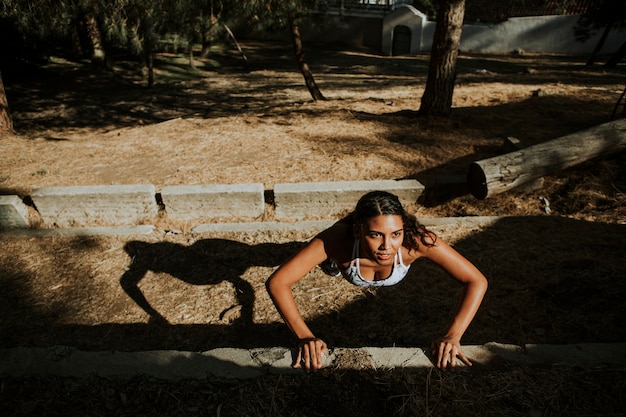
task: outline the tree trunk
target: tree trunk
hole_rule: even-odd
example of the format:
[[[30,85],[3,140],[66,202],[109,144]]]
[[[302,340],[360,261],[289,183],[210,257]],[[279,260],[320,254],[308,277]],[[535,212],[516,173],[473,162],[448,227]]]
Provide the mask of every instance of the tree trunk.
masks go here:
[[[148,88],[152,88],[154,85],[154,61],[153,54],[151,50],[150,50],[146,52],[147,67],[148,73]]]
[[[202,42],[202,48],[199,55],[200,58],[206,58],[208,57],[210,52],[211,44],[210,40],[206,39],[205,38]]]
[[[444,0],[441,4],[437,20],[431,53],[428,77],[419,112],[420,114],[432,116],[448,116],[451,111],[453,94],[456,77],[456,65],[461,37],[465,6],[465,0]]]
[[[188,51],[189,65],[191,69],[196,69],[196,67],[194,59],[193,47],[193,43],[194,42],[190,41],[188,43]]]
[[[586,63],[586,66],[592,66],[595,62],[597,55],[602,48],[613,26],[613,23],[611,23],[606,26],[604,31],[603,32],[601,37],[595,47],[591,55]]]
[[[143,58],[147,67],[147,72],[148,80],[147,87],[151,89],[154,85],[155,74],[154,73],[154,52],[156,49],[157,39],[155,33],[154,22],[151,15],[147,14],[143,19],[141,23],[143,36],[142,47],[142,52]]]
[[[626,40],[620,47],[609,59],[605,64],[605,67],[610,68],[615,68],[619,62],[621,62],[626,54]]]
[[[225,24],[223,24],[223,26],[226,31],[228,35],[231,39],[239,52],[241,55],[244,62],[244,66],[247,72],[249,68],[247,57],[242,49],[239,44],[236,38],[230,28]]]
[[[72,51],[73,55],[78,58],[82,58],[84,54],[83,46],[82,42],[81,27],[83,23],[78,19],[72,21],[71,26],[70,41],[71,39]]]
[[[481,199],[504,192],[553,172],[565,169],[585,161],[620,150],[626,149],[626,119],[619,119],[579,132],[499,156],[472,163],[469,168],[467,179],[470,190],[474,197]]]
[[[325,100],[325,98],[318,87],[308,64],[305,59],[303,47],[298,25],[292,22],[291,27],[291,33],[295,55],[298,66],[304,78],[307,88],[311,95],[314,101],[321,100]]]
[[[201,58],[207,58],[209,55],[212,42],[212,33],[217,23],[217,18],[211,15],[211,20],[208,26],[202,25],[201,30],[201,41],[202,47],[199,56]]]
[[[626,103],[623,102],[624,98],[626,95],[626,87],[622,92],[618,100],[617,101],[612,114],[612,121],[616,116],[618,112],[620,106],[622,106],[622,111],[621,115],[625,117],[626,117]]]
[[[85,25],[88,36],[91,44],[92,50],[92,55],[91,59],[94,64],[98,66],[102,66],[105,62],[105,52],[103,47],[102,36],[95,17],[93,14],[90,13],[85,15]]]
[[[14,133],[13,125],[9,110],[8,102],[5,91],[3,83],[2,75],[0,69],[0,132],[5,133]]]

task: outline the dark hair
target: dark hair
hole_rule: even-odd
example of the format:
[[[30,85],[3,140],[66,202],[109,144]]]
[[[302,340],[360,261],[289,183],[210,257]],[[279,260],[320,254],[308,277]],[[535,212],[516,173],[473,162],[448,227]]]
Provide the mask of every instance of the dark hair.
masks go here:
[[[426,246],[435,246],[436,235],[421,225],[415,216],[405,211],[398,197],[391,193],[384,191],[372,191],[362,196],[359,200],[353,212],[346,217],[345,221],[355,226],[360,226],[366,223],[370,218],[382,215],[401,215],[404,228],[404,235],[403,246],[412,249],[417,250],[419,246],[417,240]]]

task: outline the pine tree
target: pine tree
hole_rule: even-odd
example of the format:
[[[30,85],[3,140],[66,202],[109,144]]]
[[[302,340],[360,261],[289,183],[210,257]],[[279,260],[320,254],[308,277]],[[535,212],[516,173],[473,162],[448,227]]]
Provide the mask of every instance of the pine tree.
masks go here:
[[[420,114],[430,116],[448,116],[451,111],[453,94],[456,77],[456,66],[461,36],[465,6],[465,0],[446,0],[441,2],[436,25],[430,59],[429,70],[426,86],[421,101]]]

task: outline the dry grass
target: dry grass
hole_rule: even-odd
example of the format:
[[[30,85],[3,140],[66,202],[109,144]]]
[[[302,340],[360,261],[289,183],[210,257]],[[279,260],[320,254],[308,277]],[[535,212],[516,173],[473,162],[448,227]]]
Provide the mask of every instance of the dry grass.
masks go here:
[[[439,227],[434,230],[480,267],[490,280],[490,288],[481,310],[464,338],[466,344],[613,342],[625,342],[626,238],[626,156],[624,152],[546,177],[540,190],[519,190],[478,202],[465,189],[436,187],[441,176],[464,175],[468,162],[501,153],[503,137],[513,136],[530,145],[608,121],[623,86],[623,67],[613,71],[584,67],[581,60],[552,56],[461,56],[453,116],[448,119],[415,118],[426,74],[427,56],[389,59],[366,53],[310,48],[309,60],[328,102],[311,103],[287,49],[278,45],[247,44],[252,71],[244,74],[229,53],[215,54],[192,73],[172,56],[161,56],[156,89],[147,91],[121,64],[116,75],[97,73],[60,60],[36,77],[5,82],[19,136],[0,138],[0,193],[26,196],[37,186],[150,183],[160,188],[167,185],[260,182],[269,190],[278,182],[414,178],[426,183],[430,191],[415,210],[419,217],[494,215],[516,216],[486,227]],[[269,273],[316,231],[193,235],[190,224],[161,218],[152,236],[25,238],[3,238],[0,266],[1,347],[68,345],[90,350],[207,349],[220,346],[257,347],[291,343],[288,333],[263,289]],[[187,381],[176,383],[140,378],[128,381],[39,378],[2,381],[0,392],[5,415],[397,415],[618,415],[623,412],[624,373],[620,369],[524,368],[509,366],[448,373],[430,371],[393,374],[331,370],[298,378],[274,377],[238,382]],[[333,346],[425,346],[445,328],[459,295],[444,273],[426,263],[417,263],[401,286],[377,291],[363,291],[314,271],[293,290],[310,325]],[[538,197],[549,199],[553,215],[545,214]],[[539,88],[548,93],[540,98],[531,96]],[[141,294],[154,310],[142,305]]]
[[[300,416],[374,417],[385,416],[584,416],[623,416],[626,387],[624,369],[583,369],[563,367],[529,368],[507,366],[502,368],[478,369],[449,373],[432,369],[416,372],[324,372],[298,377],[270,376],[252,380],[236,381],[204,381],[192,380],[171,382],[142,377],[125,380],[92,378],[85,380],[45,377],[20,380],[5,379],[2,383],[3,415],[72,416],[131,415],[170,416],[244,416],[257,417]]]

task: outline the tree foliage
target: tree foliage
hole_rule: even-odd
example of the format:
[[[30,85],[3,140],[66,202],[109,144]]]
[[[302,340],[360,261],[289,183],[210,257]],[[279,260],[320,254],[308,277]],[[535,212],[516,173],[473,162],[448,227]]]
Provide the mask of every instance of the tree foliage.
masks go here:
[[[29,37],[41,41],[48,39],[60,43],[69,41],[74,34],[76,26],[84,25],[85,16],[93,16],[101,33],[104,43],[109,47],[123,48],[135,54],[141,54],[153,47],[158,36],[168,33],[180,33],[188,36],[193,33],[199,33],[211,20],[214,0],[181,0],[174,2],[166,0],[36,0],[4,0],[0,9],[0,16],[13,22],[20,32]]]
[[[622,30],[626,28],[626,1],[622,0],[601,0],[590,4],[588,11],[580,18],[575,29],[576,38],[580,41],[586,41],[598,31],[609,26],[615,30]]]
[[[615,31],[623,31],[626,27],[626,0],[603,0],[601,1],[593,2],[586,13],[580,18],[575,28],[575,34],[577,39],[582,42],[586,41],[599,30],[603,30],[600,38],[588,60],[586,65],[591,65],[595,63],[598,54],[602,48],[610,32]],[[623,58],[626,51],[626,41],[610,58],[605,65],[609,66],[615,66]]]
[[[190,65],[194,66],[193,44],[199,42],[203,45],[202,54],[207,55],[212,36],[218,36],[220,28],[229,35],[245,57],[228,25],[235,22],[262,30],[288,30],[293,38],[296,60],[314,100],[323,97],[316,84],[304,57],[302,44],[299,34],[298,22],[317,4],[316,0],[74,0],[3,0],[0,4],[0,40],[12,46],[19,44],[19,48],[1,53],[3,59],[5,55],[17,54],[24,44],[43,56],[59,52],[76,57],[91,58],[92,62],[100,65],[108,63],[110,50],[121,50],[136,56],[147,70],[149,87],[154,83],[153,56],[159,47],[159,41],[168,35],[184,38],[187,42]],[[13,42],[17,34],[20,42]]]
[[[314,9],[317,5],[317,1],[313,0],[238,0],[245,15],[248,22],[253,22],[258,29],[265,30],[289,30],[291,35],[296,62],[303,77],[308,90],[314,100],[324,100],[325,98],[318,87],[304,54],[304,49],[300,33],[299,25],[302,18],[309,15],[310,10]]]
[[[439,10],[439,0],[413,0],[412,5],[419,10],[427,15],[431,19],[436,19],[438,8]]]
[[[281,30],[288,29],[293,21],[297,20],[306,15],[315,8],[318,2],[313,0],[234,0],[242,14],[246,16],[246,20],[261,30]]]

